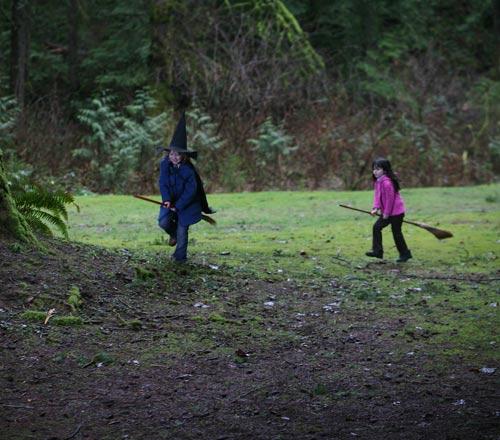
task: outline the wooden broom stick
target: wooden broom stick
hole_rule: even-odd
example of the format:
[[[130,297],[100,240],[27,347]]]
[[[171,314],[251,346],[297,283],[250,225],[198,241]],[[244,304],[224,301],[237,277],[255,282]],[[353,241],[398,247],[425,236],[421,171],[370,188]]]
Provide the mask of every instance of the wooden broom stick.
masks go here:
[[[134,197],[139,199],[147,201],[153,203],[163,206],[163,203],[159,201],[143,196],[139,195],[134,195]],[[201,216],[203,220],[214,226],[216,225],[216,221],[208,215],[202,214],[202,216]]]
[[[433,235],[440,240],[448,238],[453,237],[452,233],[448,231],[439,229],[431,226],[424,223],[411,221],[407,220],[403,220],[403,222],[422,228],[433,234]],[[347,205],[339,204],[339,206],[345,208],[372,215],[370,211],[368,211],[352,207]]]

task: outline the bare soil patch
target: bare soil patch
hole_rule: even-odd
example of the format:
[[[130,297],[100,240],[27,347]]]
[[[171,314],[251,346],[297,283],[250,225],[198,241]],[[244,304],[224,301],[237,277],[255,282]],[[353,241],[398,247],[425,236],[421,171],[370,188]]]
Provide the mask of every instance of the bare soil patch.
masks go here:
[[[162,256],[133,255],[126,251],[112,252],[96,247],[53,240],[45,242],[47,251],[24,249],[12,242],[0,242],[0,347],[3,355],[0,370],[0,430],[4,439],[282,439],[479,439],[490,440],[499,439],[498,373],[486,374],[461,359],[447,362],[426,349],[425,338],[401,338],[400,333],[405,324],[404,318],[380,318],[368,308],[356,308],[348,300],[349,288],[334,280],[330,283],[285,281],[275,282],[252,279],[231,269],[195,265],[175,266]],[[68,326],[29,321],[21,314],[27,310],[47,311],[56,308],[56,316],[73,315],[82,317],[83,325]],[[66,303],[71,286],[78,286],[83,303],[76,312]]]

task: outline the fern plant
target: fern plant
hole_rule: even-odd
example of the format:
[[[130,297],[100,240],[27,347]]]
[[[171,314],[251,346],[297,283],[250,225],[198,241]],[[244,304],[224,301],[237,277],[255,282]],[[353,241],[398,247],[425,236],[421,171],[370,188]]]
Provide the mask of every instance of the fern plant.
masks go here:
[[[192,109],[186,113],[189,117],[190,125],[188,135],[194,149],[198,149],[204,152],[210,151],[211,152],[215,152],[225,145],[225,140],[217,134],[217,124],[213,122],[211,116],[196,105],[194,105]]]
[[[9,142],[12,140],[13,131],[12,130],[15,125],[19,109],[17,102],[14,97],[8,96],[4,97],[0,97],[0,140],[2,144]]]
[[[154,146],[160,143],[168,115],[163,112],[153,115],[157,102],[151,97],[149,90],[138,90],[132,103],[121,110],[114,110],[118,105],[115,97],[104,93],[99,97],[92,99],[88,106],[79,110],[77,119],[90,130],[84,141],[84,145],[80,148],[73,150],[74,157],[88,160],[95,179],[103,189],[117,191],[124,191],[135,173],[145,170],[144,161],[153,156]]]
[[[4,162],[4,166],[8,164],[12,155],[14,142],[14,130],[20,109],[15,98],[11,96],[0,97],[0,155]]]
[[[255,164],[259,165],[255,169],[257,173],[255,177],[260,181],[266,180],[272,184],[278,184],[286,178],[287,170],[287,158],[299,147],[294,144],[294,138],[286,132],[283,124],[275,125],[269,116],[258,128],[258,137],[246,141],[253,146],[253,151],[257,153]]]
[[[272,164],[280,159],[281,157],[289,155],[298,148],[293,142],[294,138],[287,134],[282,124],[276,126],[269,116],[260,126],[258,130],[258,137],[254,139],[249,139],[247,142],[253,145],[253,149],[259,154],[258,161],[263,166]]]
[[[50,236],[54,236],[50,226],[54,227],[66,238],[68,238],[67,222],[68,218],[67,205],[74,205],[79,212],[79,208],[76,203],[72,194],[59,190],[52,192],[45,189],[37,185],[32,185],[26,190],[18,189],[14,189],[12,193],[14,201],[18,210],[24,217],[32,230]]]

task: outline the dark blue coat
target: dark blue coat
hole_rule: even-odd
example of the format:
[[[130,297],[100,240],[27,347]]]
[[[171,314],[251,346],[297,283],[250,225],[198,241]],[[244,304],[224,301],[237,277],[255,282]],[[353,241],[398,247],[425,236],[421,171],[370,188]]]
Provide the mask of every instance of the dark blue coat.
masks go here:
[[[200,222],[202,209],[195,172],[191,166],[182,162],[179,167],[175,167],[166,157],[160,162],[160,171],[159,186],[163,201],[169,201],[177,210],[179,222],[181,226],[188,226]],[[166,216],[169,210],[162,207],[160,209],[160,218]]]

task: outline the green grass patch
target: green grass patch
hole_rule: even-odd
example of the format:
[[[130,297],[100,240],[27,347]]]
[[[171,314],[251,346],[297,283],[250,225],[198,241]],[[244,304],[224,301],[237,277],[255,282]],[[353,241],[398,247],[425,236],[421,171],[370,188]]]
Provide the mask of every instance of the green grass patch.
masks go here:
[[[225,264],[264,277],[276,277],[320,275],[327,273],[345,273],[350,270],[332,256],[348,260],[351,265],[365,265],[369,260],[363,255],[371,246],[371,228],[373,220],[370,216],[340,208],[340,203],[367,209],[371,207],[372,191],[347,192],[320,191],[316,192],[271,192],[210,195],[211,204],[218,209],[216,228],[202,221],[191,228],[189,251],[194,262],[205,264]],[[498,268],[499,244],[500,185],[485,185],[477,187],[405,189],[401,191],[408,207],[407,219],[421,221],[452,232],[453,238],[440,241],[427,231],[410,225],[404,225],[405,236],[414,256],[410,267],[424,270],[432,268],[449,271],[484,272]],[[157,227],[157,208],[130,196],[87,196],[78,198],[77,202],[81,209],[70,217],[70,237],[75,240],[117,248],[125,248],[143,251],[160,251],[170,254],[171,249],[164,245],[164,233]],[[387,260],[395,260],[397,255],[389,228],[383,232]],[[147,277],[147,273],[137,273],[139,278]]]
[[[271,192],[210,195],[210,203],[216,210],[217,227],[201,222],[190,229],[190,264],[178,267],[167,261],[172,249],[165,245],[165,235],[156,224],[158,210],[154,206],[128,196],[91,196],[77,198],[81,210],[70,217],[70,235],[72,239],[113,248],[129,248],[150,264],[136,267],[136,280],[143,283],[160,276],[176,290],[196,293],[196,300],[210,304],[210,310],[193,309],[192,320],[194,328],[185,334],[169,334],[161,339],[156,352],[145,356],[153,359],[169,353],[178,354],[200,350],[231,351],[233,343],[249,346],[256,341],[263,347],[300,339],[300,330],[290,330],[290,323],[297,316],[325,313],[324,305],[340,302],[343,314],[352,311],[368,314],[372,320],[401,320],[406,323],[396,336],[409,343],[422,344],[430,354],[460,356],[469,359],[498,359],[496,330],[498,293],[498,268],[500,244],[500,184],[471,187],[406,189],[402,191],[408,210],[407,219],[426,223],[452,232],[454,237],[441,241],[423,229],[405,224],[404,233],[414,258],[404,265],[395,263],[397,254],[389,227],[384,230],[385,260],[381,262],[364,256],[371,246],[371,232],[374,219],[367,215],[340,208],[339,203],[370,210],[373,191],[345,192]],[[242,287],[238,279],[262,280],[270,282],[294,282],[298,294],[273,300],[276,306],[266,311],[262,305],[269,300],[259,291],[246,292],[239,298],[228,298]],[[324,332],[337,330],[333,314],[331,328],[319,329]],[[181,298],[172,297],[171,304],[182,304]]]

